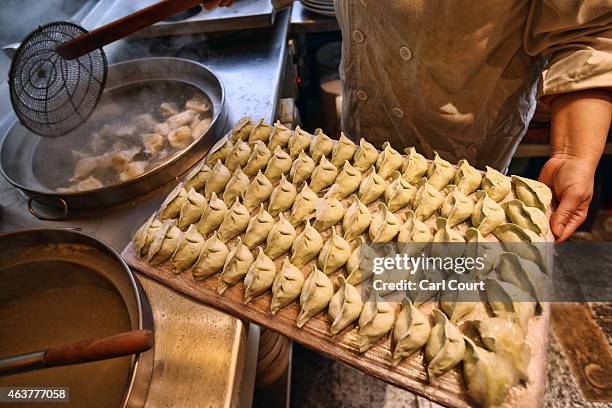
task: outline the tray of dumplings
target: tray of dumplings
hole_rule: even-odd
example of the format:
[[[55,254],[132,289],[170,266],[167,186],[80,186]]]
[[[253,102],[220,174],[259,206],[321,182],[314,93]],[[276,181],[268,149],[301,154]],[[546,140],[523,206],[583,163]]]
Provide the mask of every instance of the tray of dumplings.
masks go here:
[[[517,242],[529,245],[553,241],[549,227],[552,193],[543,183],[516,176],[509,177],[493,169],[477,170],[463,159],[455,166],[436,155],[432,162],[409,147],[403,155],[386,143],[381,152],[363,138],[357,144],[342,134],[336,141],[319,129],[313,133],[243,118],[184,179],[139,229],[122,254],[128,264],[163,283],[236,316],[255,322],[378,378],[448,406],[536,406],[542,403],[544,385],[549,311],[545,303],[537,303],[538,292],[533,284],[546,270],[541,252],[514,253],[507,248]],[[435,242],[478,243],[496,242],[507,247],[491,258],[489,290],[525,293],[530,302],[471,302],[443,301],[436,295],[424,300],[409,294],[403,299],[385,302],[377,292],[364,297],[360,288],[372,273],[363,267],[364,250],[368,243],[413,243],[423,247]]]

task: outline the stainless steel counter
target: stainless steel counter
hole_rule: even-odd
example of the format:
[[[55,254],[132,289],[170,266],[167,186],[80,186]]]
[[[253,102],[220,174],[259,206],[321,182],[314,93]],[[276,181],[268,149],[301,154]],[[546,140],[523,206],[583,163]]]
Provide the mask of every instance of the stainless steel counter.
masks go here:
[[[239,378],[244,368],[246,375],[255,373],[250,361],[254,356],[243,356],[247,343],[246,329],[241,321],[172,291],[150,280],[141,278],[158,318],[156,325],[158,340],[155,360],[154,379],[164,380],[166,386],[175,387],[182,380],[178,377],[172,380],[172,375],[189,378],[190,392],[160,389],[161,383],[153,383],[150,406],[172,406],[172,398],[181,398],[174,406],[225,406],[237,403],[238,393],[242,402],[249,402],[254,378]],[[152,55],[174,56],[193,59],[210,67],[219,75],[226,89],[228,109],[228,126],[243,116],[262,117],[268,121],[274,120],[276,114],[285,61],[285,49],[290,10],[284,10],[277,14],[273,27],[210,35],[198,35],[167,38],[123,41],[107,48],[110,62]],[[127,244],[136,228],[153,212],[177,182],[172,182],[140,198],[113,207],[72,214],[68,220],[55,222],[41,221],[35,218],[27,211],[27,199],[0,176],[0,206],[4,207],[0,221],[0,232],[39,227],[77,227],[102,239],[119,251]],[[11,111],[7,87],[5,83],[0,86],[0,114]],[[178,311],[183,315],[182,321],[171,321],[169,317]],[[10,121],[4,120],[0,125],[2,138]],[[224,332],[221,336],[213,337],[211,328]],[[186,339],[181,347],[176,346],[178,338]],[[211,358],[225,360],[211,363]]]

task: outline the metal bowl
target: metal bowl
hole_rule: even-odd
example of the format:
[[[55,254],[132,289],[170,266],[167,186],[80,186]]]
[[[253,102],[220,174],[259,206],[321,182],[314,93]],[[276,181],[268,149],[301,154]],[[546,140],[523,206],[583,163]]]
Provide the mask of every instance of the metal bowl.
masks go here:
[[[213,112],[212,122],[206,133],[164,163],[132,179],[90,190],[60,194],[41,183],[34,170],[40,163],[41,155],[35,152],[42,150],[40,144],[50,142],[30,132],[15,121],[5,135],[0,146],[0,170],[9,183],[21,190],[30,198],[30,207],[33,200],[48,205],[65,209],[63,215],[67,215],[69,209],[84,209],[107,206],[142,195],[159,187],[179,176],[201,159],[220,136],[226,124],[227,118],[224,88],[219,78],[209,69],[202,64],[179,58],[169,58],[162,57],[137,59],[110,65],[105,93],[125,87],[157,81],[176,82],[194,87],[205,94],[211,100]],[[71,155],[67,150],[66,155]]]
[[[118,254],[106,244],[90,235],[68,229],[34,229],[0,234],[0,319],[0,357],[42,349],[92,337],[110,335],[123,331],[139,329],[153,329],[152,313],[144,291],[128,267]],[[143,407],[146,399],[152,374],[154,348],[142,354],[78,365],[58,367],[0,377],[0,386],[68,386],[72,406],[106,407],[111,406],[130,407]]]

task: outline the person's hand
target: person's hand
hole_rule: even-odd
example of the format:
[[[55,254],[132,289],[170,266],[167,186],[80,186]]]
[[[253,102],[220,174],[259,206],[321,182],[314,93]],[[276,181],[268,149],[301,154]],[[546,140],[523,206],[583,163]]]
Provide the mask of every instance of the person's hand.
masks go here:
[[[552,156],[544,165],[539,176],[539,180],[549,186],[558,201],[558,205],[551,219],[551,228],[553,233],[558,241],[564,241],[585,221],[593,194],[595,170],[592,164],[585,160],[575,157],[558,157]]]
[[[202,2],[203,5],[206,10],[210,10],[218,6],[219,7],[228,7],[232,5],[234,1],[235,0],[207,0]]]

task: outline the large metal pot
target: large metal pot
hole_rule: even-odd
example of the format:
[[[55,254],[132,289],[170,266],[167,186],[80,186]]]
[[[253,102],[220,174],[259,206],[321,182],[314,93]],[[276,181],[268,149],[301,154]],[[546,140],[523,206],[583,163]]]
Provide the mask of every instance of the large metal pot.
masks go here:
[[[152,313],[144,291],[128,267],[117,253],[105,243],[87,234],[67,229],[35,229],[0,234],[0,339],[0,358],[94,337],[111,335],[123,331],[139,329],[153,329]],[[28,386],[69,387],[71,406],[106,407],[143,407],[146,400],[152,372],[154,348],[142,354],[84,364],[59,367],[0,377],[0,386],[24,387]]]
[[[210,69],[199,63],[179,58],[158,57],[132,60],[110,65],[105,93],[130,86],[157,81],[182,83],[196,88],[208,96],[213,106],[213,118],[210,126],[204,135],[163,164],[129,180],[91,190],[60,194],[41,183],[34,169],[42,164],[48,167],[54,163],[43,163],[47,160],[54,162],[54,157],[45,157],[45,143],[53,143],[53,140],[41,138],[27,130],[14,120],[9,129],[0,129],[6,133],[0,147],[0,170],[5,178],[13,185],[38,202],[56,207],[63,208],[63,216],[67,215],[69,209],[82,209],[107,206],[142,195],[157,188],[182,174],[204,156],[221,134],[226,124],[227,117],[224,88],[220,80]],[[65,155],[69,156],[70,152],[66,150]]]

